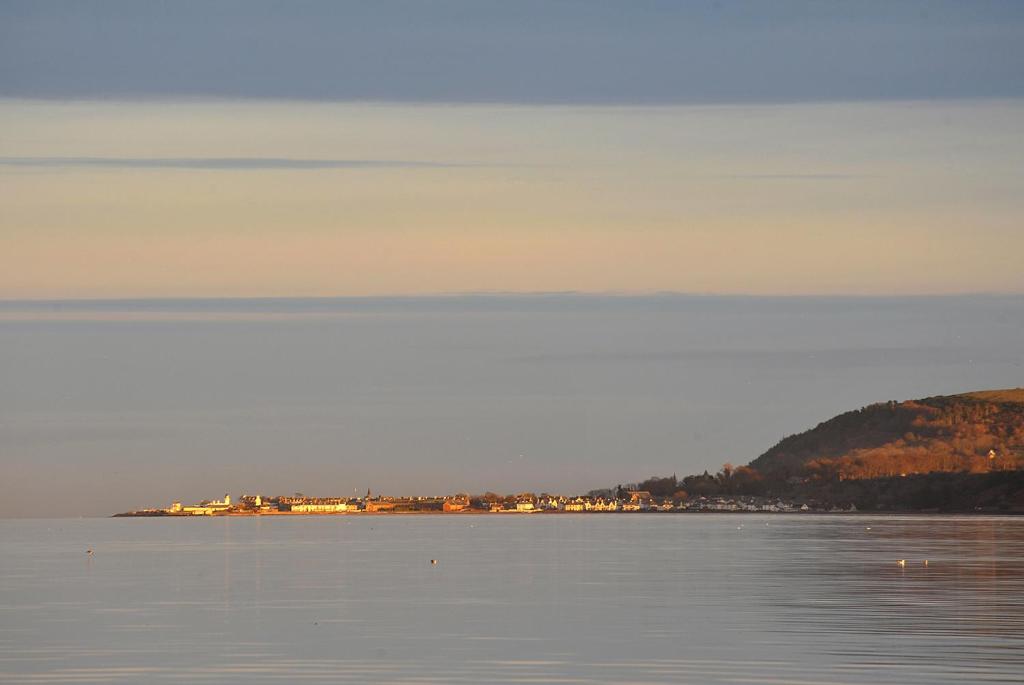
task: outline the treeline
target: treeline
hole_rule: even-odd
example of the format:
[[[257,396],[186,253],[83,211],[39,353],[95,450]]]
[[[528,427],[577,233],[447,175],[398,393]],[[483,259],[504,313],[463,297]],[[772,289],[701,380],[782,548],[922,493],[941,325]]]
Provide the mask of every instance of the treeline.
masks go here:
[[[791,486],[787,496],[800,498],[826,507],[854,505],[860,510],[1013,513],[1024,513],[1024,471],[994,471],[987,473],[934,473],[871,479],[803,483]]]
[[[727,462],[717,474],[711,474],[706,471],[699,475],[690,475],[679,480],[675,474],[669,477],[653,476],[641,482],[618,486],[610,492],[619,496],[632,490],[646,491],[656,497],[684,500],[693,497],[723,495],[759,495],[765,492],[767,485],[761,474],[749,466],[735,467]]]
[[[835,507],[846,508],[852,504],[862,511],[911,511],[1024,513],[1024,470],[995,470],[988,472],[938,472],[874,478],[852,479],[808,480],[797,482],[769,483],[763,491],[766,495],[805,501],[824,509]]]
[[[668,477],[653,476],[643,481],[636,483],[620,484],[612,488],[590,490],[587,495],[593,497],[612,497],[620,499],[629,499],[629,493],[633,491],[646,491],[656,498],[683,501],[695,497],[725,495],[759,495],[765,492],[766,484],[762,476],[755,470],[748,466],[734,467],[730,464],[725,464],[720,472],[711,475],[707,471],[699,475],[691,475],[680,479],[674,474]]]
[[[998,470],[985,473],[945,472],[867,479],[798,480],[774,481],[766,479],[749,467],[732,468],[727,465],[716,474],[705,473],[680,479],[674,477],[653,477],[640,483],[618,487],[646,489],[653,495],[683,501],[706,497],[754,496],[809,503],[818,509],[848,509],[852,504],[860,511],[922,511],[957,512],[1024,513],[1024,470]],[[670,494],[664,487],[673,482],[677,484]]]

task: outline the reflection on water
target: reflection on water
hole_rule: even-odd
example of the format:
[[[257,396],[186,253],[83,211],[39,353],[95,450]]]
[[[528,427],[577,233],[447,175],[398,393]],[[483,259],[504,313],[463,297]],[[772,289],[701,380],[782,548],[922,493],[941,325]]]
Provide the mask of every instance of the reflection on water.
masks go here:
[[[1024,669],[1024,519],[976,517],[881,517],[686,515],[571,515],[518,517],[440,516],[0,521],[0,681],[7,683],[191,682],[608,683],[964,683],[1019,682]]]

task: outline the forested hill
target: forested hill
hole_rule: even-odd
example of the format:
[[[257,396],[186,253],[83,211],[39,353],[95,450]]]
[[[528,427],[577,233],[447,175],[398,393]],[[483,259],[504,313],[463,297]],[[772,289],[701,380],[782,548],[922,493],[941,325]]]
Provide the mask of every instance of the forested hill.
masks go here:
[[[917,400],[875,404],[839,415],[805,432],[785,438],[750,464],[770,481],[793,477],[821,479],[856,479],[931,472],[981,472],[1024,468],[1024,388],[931,397]]]

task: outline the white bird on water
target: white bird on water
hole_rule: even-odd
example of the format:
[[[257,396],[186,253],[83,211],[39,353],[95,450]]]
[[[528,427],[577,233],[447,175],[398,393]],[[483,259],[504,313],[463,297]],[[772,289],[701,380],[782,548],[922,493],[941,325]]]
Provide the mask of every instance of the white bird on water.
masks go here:
[[[897,565],[901,567],[905,567],[906,563],[906,560],[904,559],[901,559],[897,560]]]

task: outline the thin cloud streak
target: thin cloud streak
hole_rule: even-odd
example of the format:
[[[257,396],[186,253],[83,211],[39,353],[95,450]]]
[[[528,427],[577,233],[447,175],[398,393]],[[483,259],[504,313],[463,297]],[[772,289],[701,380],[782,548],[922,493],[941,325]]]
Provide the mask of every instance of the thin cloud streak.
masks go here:
[[[97,157],[0,157],[0,167],[43,168],[85,167],[94,168],[163,169],[224,170],[320,170],[331,169],[452,168],[481,166],[476,164],[412,160],[322,159],[274,158],[119,158]]]
[[[778,173],[752,173],[748,174],[731,174],[724,177],[739,180],[793,180],[804,181],[827,180],[851,180],[860,179],[877,178],[880,176],[873,174],[824,173],[806,173],[802,174],[796,173],[792,174]]]

